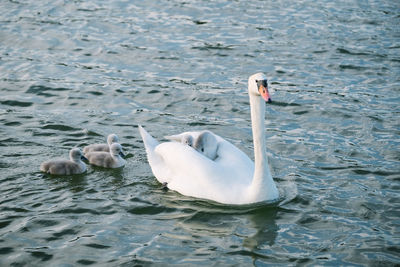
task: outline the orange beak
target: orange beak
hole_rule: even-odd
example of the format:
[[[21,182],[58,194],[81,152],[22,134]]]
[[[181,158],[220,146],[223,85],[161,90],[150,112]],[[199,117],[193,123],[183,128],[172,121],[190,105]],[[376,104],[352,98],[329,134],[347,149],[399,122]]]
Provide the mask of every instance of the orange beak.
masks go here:
[[[261,95],[266,102],[271,103],[271,101],[272,101],[268,91],[268,87],[263,85],[264,84],[260,84],[258,90]]]

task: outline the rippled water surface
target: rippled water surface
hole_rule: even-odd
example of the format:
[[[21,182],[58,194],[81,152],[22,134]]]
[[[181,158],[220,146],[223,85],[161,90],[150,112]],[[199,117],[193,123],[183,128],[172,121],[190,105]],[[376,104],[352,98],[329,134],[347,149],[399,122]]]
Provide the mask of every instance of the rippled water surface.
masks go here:
[[[165,264],[186,266],[345,265],[393,266],[400,264],[400,26],[400,5],[398,1],[195,1],[60,1],[2,0],[0,7],[0,266],[136,265]],[[271,170],[282,195],[280,203],[263,205],[229,206],[183,196],[173,191],[164,190],[151,173],[136,124],[142,124],[155,138],[190,130],[209,129],[229,140],[252,157],[253,153],[247,86],[247,76],[259,71],[268,74],[273,101],[267,108],[266,133]],[[86,174],[62,177],[44,175],[39,172],[39,163],[50,158],[67,156],[71,148],[104,141],[108,133],[117,133],[128,155],[125,169],[107,170],[89,166]]]

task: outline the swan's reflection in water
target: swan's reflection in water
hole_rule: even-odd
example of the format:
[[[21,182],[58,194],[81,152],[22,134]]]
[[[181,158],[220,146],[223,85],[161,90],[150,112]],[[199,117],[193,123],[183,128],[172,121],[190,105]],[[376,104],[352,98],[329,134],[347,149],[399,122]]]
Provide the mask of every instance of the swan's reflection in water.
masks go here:
[[[248,249],[252,251],[266,245],[272,246],[275,242],[279,228],[276,222],[276,218],[278,209],[274,207],[262,207],[255,210],[248,214],[249,224],[256,232],[243,239],[243,246]]]
[[[214,246],[209,250],[223,250],[229,254],[239,254],[254,255],[256,258],[260,249],[273,245],[278,234],[279,227],[276,223],[276,219],[279,208],[276,204],[249,205],[243,206],[222,205],[203,201],[191,201],[182,201],[179,207],[187,211],[187,215],[183,217],[181,212],[180,214],[179,225],[191,238],[195,242],[202,244],[204,240],[214,239]],[[220,244],[216,248],[215,244]]]

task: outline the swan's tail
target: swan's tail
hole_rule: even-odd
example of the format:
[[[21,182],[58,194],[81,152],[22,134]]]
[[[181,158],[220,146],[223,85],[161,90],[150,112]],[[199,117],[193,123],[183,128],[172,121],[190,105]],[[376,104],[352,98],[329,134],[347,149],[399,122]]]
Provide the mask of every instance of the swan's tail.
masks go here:
[[[155,139],[140,125],[138,127],[145,147],[148,161],[154,175],[160,183],[169,182],[166,180],[165,173],[164,162],[162,158],[159,154],[157,154],[155,150],[159,142]]]
[[[139,130],[145,147],[146,149],[147,154],[155,152],[154,151],[155,147],[159,144],[157,140],[152,137],[141,125],[138,125]]]

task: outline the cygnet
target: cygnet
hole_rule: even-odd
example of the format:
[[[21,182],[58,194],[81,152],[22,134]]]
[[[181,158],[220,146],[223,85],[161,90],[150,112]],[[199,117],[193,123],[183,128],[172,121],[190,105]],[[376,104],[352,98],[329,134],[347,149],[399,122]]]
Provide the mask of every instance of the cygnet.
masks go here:
[[[193,144],[193,148],[207,157],[212,160],[216,159],[218,155],[217,150],[218,152],[218,142],[215,136],[212,132],[208,131],[204,131],[200,133],[200,134],[195,140]]]
[[[193,146],[193,137],[190,135],[183,135],[181,141],[182,143],[187,145],[189,146]]]
[[[109,152],[110,150],[110,146],[114,143],[118,143],[119,141],[119,139],[117,135],[115,134],[109,134],[107,138],[107,144],[92,144],[84,147],[83,152],[85,155],[90,152],[99,151]]]
[[[87,160],[83,155],[81,150],[78,148],[71,149],[69,155],[71,160],[63,159],[56,159],[43,162],[40,166],[40,171],[55,175],[63,175],[80,174],[86,171],[86,164],[81,160]]]
[[[193,140],[194,140],[193,136],[189,133],[183,133],[183,134],[167,136],[163,137],[169,140],[174,141],[180,142],[187,145],[192,147],[193,145]]]
[[[110,152],[98,151],[90,152],[85,155],[89,161],[90,164],[102,167],[109,168],[117,168],[122,167],[124,166],[126,162],[122,157],[124,157],[123,151],[121,145],[117,143],[113,143],[110,147]]]

